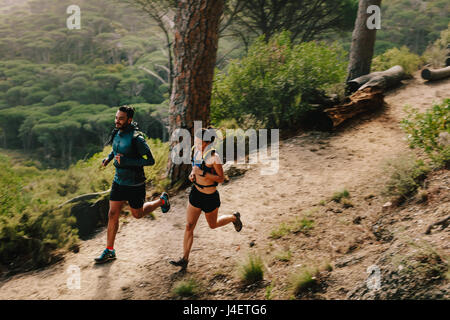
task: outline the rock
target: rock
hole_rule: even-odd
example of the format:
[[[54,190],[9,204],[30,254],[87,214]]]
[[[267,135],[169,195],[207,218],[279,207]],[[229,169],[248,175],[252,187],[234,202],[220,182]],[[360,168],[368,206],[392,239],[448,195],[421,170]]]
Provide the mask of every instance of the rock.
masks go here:
[[[354,218],[353,221],[354,224],[360,224],[362,219],[362,217],[360,216],[358,216]]]
[[[255,246],[256,243],[255,240],[252,240],[249,244],[250,248],[251,247]]]
[[[393,205],[392,202],[388,201],[390,202],[386,202],[382,207],[382,210],[385,211],[389,210],[392,206]]]
[[[443,147],[450,146],[450,133],[446,132],[441,132],[439,135],[438,140],[438,144],[442,146]]]
[[[223,165],[224,174],[229,178],[243,175],[247,170],[248,172],[248,165],[244,164],[227,163]]]

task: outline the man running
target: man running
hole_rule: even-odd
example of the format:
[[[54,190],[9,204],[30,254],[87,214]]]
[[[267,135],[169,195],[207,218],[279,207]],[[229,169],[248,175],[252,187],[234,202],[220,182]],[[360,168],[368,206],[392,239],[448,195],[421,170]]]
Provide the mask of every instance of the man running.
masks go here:
[[[104,263],[116,259],[114,244],[115,238],[119,225],[119,216],[122,208],[127,200],[133,216],[138,219],[160,207],[163,213],[169,212],[170,207],[169,198],[167,193],[163,192],[159,199],[154,201],[144,203],[146,194],[145,177],[143,166],[154,165],[155,161],[153,157],[150,149],[141,132],[138,131],[136,124],[132,121],[134,114],[134,108],[127,106],[121,106],[117,112],[115,118],[115,128],[110,139],[109,143],[112,143],[112,151],[102,162],[103,167],[107,166],[110,161],[114,159],[115,173],[110,194],[107,234],[107,241],[106,248],[98,258],[94,258],[96,263]]]
[[[220,204],[220,198],[219,193],[216,188],[218,184],[224,182],[224,175],[221,160],[219,156],[212,147],[215,137],[213,129],[203,129],[196,131],[194,138],[194,144],[192,156],[192,171],[189,176],[190,181],[194,183],[190,192],[187,210],[187,222],[185,230],[183,246],[184,250],[183,257],[177,261],[170,261],[171,265],[181,267],[181,270],[185,270],[188,264],[189,256],[193,242],[194,235],[193,233],[197,222],[202,211],[205,211],[205,217],[210,228],[214,229],[228,224],[232,222],[237,232],[241,231],[242,225],[239,212],[235,212],[231,215],[225,215],[218,217],[218,213]]]

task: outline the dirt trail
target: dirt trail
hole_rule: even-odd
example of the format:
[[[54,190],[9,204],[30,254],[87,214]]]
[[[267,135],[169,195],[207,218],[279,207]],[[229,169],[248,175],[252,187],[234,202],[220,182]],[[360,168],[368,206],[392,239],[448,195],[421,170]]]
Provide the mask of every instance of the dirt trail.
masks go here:
[[[239,289],[236,264],[247,256],[249,252],[257,252],[262,255],[267,267],[266,280],[274,282],[273,297],[284,299],[288,298],[284,284],[292,268],[319,261],[338,262],[349,248],[356,243],[369,253],[360,268],[361,272],[352,273],[336,270],[335,274],[340,280],[323,297],[331,299],[343,299],[351,283],[365,278],[365,268],[374,261],[378,253],[386,249],[386,244],[378,244],[363,223],[356,225],[347,222],[359,216],[363,222],[370,219],[372,209],[377,210],[381,199],[362,208],[357,204],[343,216],[331,210],[319,216],[312,213],[316,225],[310,237],[299,235],[274,241],[269,238],[270,232],[281,223],[303,214],[321,200],[329,198],[334,192],[346,188],[354,198],[378,193],[383,180],[381,164],[384,160],[409,151],[398,121],[404,116],[403,107],[406,103],[425,111],[434,102],[441,102],[450,91],[450,79],[430,85],[423,82],[416,73],[415,78],[404,82],[402,86],[388,93],[386,97],[387,107],[375,114],[364,115],[350,122],[334,133],[309,132],[280,142],[280,170],[278,175],[260,175],[261,165],[252,166],[245,174],[219,187],[222,205],[219,213],[229,213],[237,209],[241,212],[244,227],[241,233],[236,233],[231,224],[211,231],[202,215],[197,225],[189,269],[184,275],[168,264],[168,260],[181,256],[187,198],[187,191],[172,198],[172,210],[167,214],[155,211],[156,221],[146,218],[138,220],[131,218],[122,219],[116,243],[118,259],[112,263],[99,266],[93,265],[93,258],[99,255],[105,244],[106,230],[102,231],[89,240],[82,242],[79,253],[68,253],[62,262],[45,269],[15,276],[0,284],[0,299],[171,299],[171,291],[176,280],[193,277],[205,285],[205,291],[201,298],[222,299],[264,299],[264,290],[251,290]],[[81,274],[81,289],[67,288],[68,268],[72,265],[79,266]],[[288,249],[293,253],[289,268],[270,259],[275,251]]]

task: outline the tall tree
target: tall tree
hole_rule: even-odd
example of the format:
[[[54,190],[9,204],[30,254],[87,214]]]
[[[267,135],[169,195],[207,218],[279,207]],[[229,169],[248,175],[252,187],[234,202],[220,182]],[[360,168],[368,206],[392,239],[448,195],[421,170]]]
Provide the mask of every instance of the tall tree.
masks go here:
[[[358,12],[352,36],[352,42],[350,52],[347,81],[351,80],[366,74],[370,73],[371,64],[374,50],[377,28],[368,28],[367,21],[371,14],[366,13],[369,6],[374,5],[380,7],[381,3],[381,0],[360,0],[359,3]]]
[[[212,85],[218,45],[220,19],[223,12],[224,0],[197,0],[193,1],[180,0],[177,4],[175,20],[174,67],[174,80],[169,109],[170,113],[169,119],[170,135],[178,128],[188,129],[193,137],[193,122],[197,120],[202,121],[203,126],[208,126],[209,120]],[[186,179],[189,173],[190,164],[175,164],[169,157],[168,173],[172,183]],[[171,142],[171,152],[177,143]]]
[[[252,37],[263,35],[266,40],[270,38],[275,34],[285,30],[291,31],[291,41],[310,41],[320,34],[330,30],[351,30],[353,22],[356,16],[356,11],[357,3],[353,0],[342,0],[338,1],[334,0],[237,0],[242,6],[235,19],[233,26],[230,28],[247,46],[250,42]]]

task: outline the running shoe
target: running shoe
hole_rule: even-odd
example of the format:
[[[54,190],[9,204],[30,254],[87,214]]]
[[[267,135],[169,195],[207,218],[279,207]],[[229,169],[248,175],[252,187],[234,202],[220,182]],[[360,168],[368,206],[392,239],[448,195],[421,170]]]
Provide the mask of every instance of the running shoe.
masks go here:
[[[233,222],[234,226],[236,231],[239,232],[241,231],[243,224],[242,226],[242,222],[240,218],[240,214],[239,212],[235,212],[232,214],[236,217],[236,221]]]
[[[160,197],[160,199],[164,200],[164,205],[161,206],[161,209],[163,213],[165,213],[169,211],[170,209],[169,195],[165,192],[163,192]]]
[[[169,261],[169,263],[175,266],[180,267],[181,267],[181,270],[185,270],[187,268],[188,262],[188,261],[183,258],[182,258],[177,261]]]
[[[110,261],[115,260],[116,258],[115,250],[110,250],[106,248],[98,258],[95,258],[95,262],[98,264],[104,263]]]

